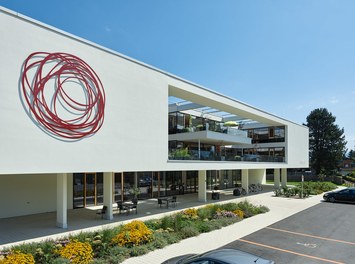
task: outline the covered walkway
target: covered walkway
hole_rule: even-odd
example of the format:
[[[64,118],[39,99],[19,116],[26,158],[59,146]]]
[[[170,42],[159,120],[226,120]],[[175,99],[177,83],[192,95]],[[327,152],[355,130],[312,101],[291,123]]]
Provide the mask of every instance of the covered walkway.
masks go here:
[[[138,213],[133,212],[129,214],[123,213],[119,214],[115,213],[112,220],[101,219],[101,216],[97,216],[96,211],[102,206],[96,207],[68,210],[67,214],[68,218],[68,229],[56,227],[56,212],[45,213],[16,217],[0,219],[0,249],[9,246],[25,242],[39,241],[51,238],[52,239],[86,231],[93,231],[114,226],[118,224],[122,224],[133,219],[139,218],[145,220],[152,218],[159,218],[166,214],[192,207],[202,206],[211,203],[222,202],[249,197],[256,196],[257,192],[246,196],[239,197],[233,196],[233,189],[220,191],[220,200],[211,200],[212,193],[208,191],[207,198],[207,203],[198,201],[198,194],[188,194],[177,196],[177,203],[176,207],[170,207],[167,209],[164,205],[161,209],[158,205],[157,199],[151,199],[139,201],[138,206]],[[271,185],[265,185],[263,192],[272,192],[273,186]]]

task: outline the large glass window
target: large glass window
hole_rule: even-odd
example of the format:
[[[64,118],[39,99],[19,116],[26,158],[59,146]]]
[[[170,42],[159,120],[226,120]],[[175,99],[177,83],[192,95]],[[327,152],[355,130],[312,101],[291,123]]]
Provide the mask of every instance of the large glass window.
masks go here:
[[[138,172],[138,187],[140,192],[139,197],[140,198],[151,198],[152,194],[153,177],[152,172]]]
[[[92,205],[97,205],[103,203],[103,173],[73,173],[73,208],[80,208]]]
[[[187,170],[186,175],[185,192],[188,193],[194,193],[198,191],[198,171],[188,171]]]
[[[124,172],[123,175],[123,183],[124,181],[123,190],[123,199],[126,200],[132,199],[134,196],[132,192],[132,189],[138,186],[135,185],[135,173],[133,172]]]

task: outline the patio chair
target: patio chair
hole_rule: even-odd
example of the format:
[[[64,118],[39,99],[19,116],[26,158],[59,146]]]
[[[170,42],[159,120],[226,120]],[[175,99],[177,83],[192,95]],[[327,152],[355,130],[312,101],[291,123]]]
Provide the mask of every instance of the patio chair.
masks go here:
[[[133,210],[134,208],[135,210],[137,215],[138,200],[139,199],[135,198],[133,199],[132,200],[133,206],[132,206],[129,208]]]
[[[163,203],[162,199],[158,198],[158,204],[160,207],[161,208],[163,204]]]
[[[98,210],[96,213],[97,216],[101,215],[102,220],[105,214],[106,215],[107,210],[107,206],[103,206],[103,208]]]
[[[177,199],[177,198],[178,197],[174,196],[173,195],[171,203],[172,201],[174,208],[176,207]]]

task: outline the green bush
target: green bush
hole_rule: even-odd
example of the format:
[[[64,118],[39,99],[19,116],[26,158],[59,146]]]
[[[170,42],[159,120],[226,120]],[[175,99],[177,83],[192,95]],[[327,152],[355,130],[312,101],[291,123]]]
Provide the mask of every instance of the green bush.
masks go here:
[[[150,251],[149,247],[146,245],[138,245],[140,246],[135,246],[130,249],[130,256],[135,257],[133,256],[138,256],[146,254]]]
[[[181,238],[185,239],[186,238],[193,237],[199,235],[199,231],[195,226],[191,225],[189,226],[183,227],[180,231],[179,233],[181,237]]]
[[[170,234],[166,233],[155,232],[153,235],[153,239],[151,243],[150,243],[153,247],[158,249],[163,248],[168,245],[170,244],[167,239],[167,235],[168,237],[169,235]]]

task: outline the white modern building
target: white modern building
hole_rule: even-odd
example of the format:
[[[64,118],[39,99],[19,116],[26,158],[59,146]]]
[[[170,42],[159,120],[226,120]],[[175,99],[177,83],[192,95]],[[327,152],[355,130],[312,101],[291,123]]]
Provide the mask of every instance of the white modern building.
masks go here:
[[[0,218],[4,218],[53,211],[57,211],[57,226],[67,228],[67,210],[95,205],[106,205],[108,209],[107,218],[112,218],[112,205],[115,201],[130,199],[135,188],[140,190],[140,199],[192,193],[197,193],[198,200],[207,201],[207,191],[216,187],[223,189],[241,186],[247,190],[250,184],[265,183],[267,170],[274,173],[275,187],[287,182],[287,168],[308,168],[308,128],[266,112],[110,50],[4,8],[0,8],[0,139]],[[272,101],[272,94],[268,100]]]

